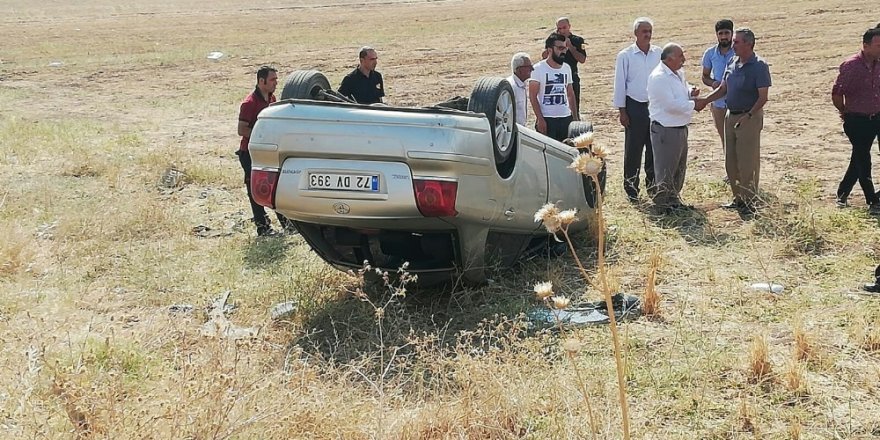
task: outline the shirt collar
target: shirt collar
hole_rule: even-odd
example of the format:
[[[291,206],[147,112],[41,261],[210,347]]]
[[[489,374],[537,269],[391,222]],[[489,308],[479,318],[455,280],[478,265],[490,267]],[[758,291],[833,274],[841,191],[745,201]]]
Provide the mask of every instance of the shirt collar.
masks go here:
[[[518,88],[525,88],[525,82],[521,80],[515,75],[511,75],[511,77]]]
[[[267,102],[271,101],[272,94],[269,95],[269,101],[263,98],[263,96],[261,92],[258,87],[255,87],[253,94],[255,98],[256,99],[260,101]]]
[[[631,47],[631,51],[632,53],[636,53],[649,54],[659,48],[653,45],[649,45],[649,49],[647,53],[643,52],[640,48],[639,49],[636,43],[634,43],[629,47]]]
[[[659,65],[661,66],[661,68],[665,74],[670,75],[680,80],[681,80],[681,76],[675,71],[668,67],[665,63],[661,61]]]

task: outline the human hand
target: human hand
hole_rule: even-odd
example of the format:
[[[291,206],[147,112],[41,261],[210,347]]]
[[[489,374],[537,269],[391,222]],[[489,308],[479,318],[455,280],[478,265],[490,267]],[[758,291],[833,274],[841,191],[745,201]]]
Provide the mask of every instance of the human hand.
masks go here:
[[[708,104],[707,100],[702,98],[698,98],[694,100],[695,104],[694,106],[694,110],[698,112],[703,110]]]
[[[741,124],[746,120],[749,119],[749,115],[747,114],[739,117],[734,125],[735,130],[736,129],[740,128]]]
[[[619,120],[620,124],[624,127],[628,127],[630,125],[630,121],[627,113],[623,110],[621,110],[619,114]]]
[[[547,129],[546,122],[543,118],[539,117],[536,121],[536,129],[538,132],[546,135],[547,133]]]
[[[699,95],[701,92],[699,88],[695,86],[692,86],[690,94],[691,97],[694,97],[699,96]]]

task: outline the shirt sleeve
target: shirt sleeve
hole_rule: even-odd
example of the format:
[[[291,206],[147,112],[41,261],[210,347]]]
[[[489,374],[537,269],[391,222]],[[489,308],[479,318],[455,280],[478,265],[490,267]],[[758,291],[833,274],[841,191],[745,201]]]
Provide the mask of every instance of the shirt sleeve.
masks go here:
[[[351,79],[349,75],[346,75],[343,79],[337,91],[342,95],[350,98],[352,91]]]
[[[384,80],[382,76],[379,72],[376,72],[378,76],[378,83],[380,86],[377,92],[377,97],[381,98],[385,96],[384,87]]]
[[[243,101],[240,106],[239,117],[239,121],[248,122],[249,127],[253,127],[256,120],[255,108],[250,101]]]
[[[582,37],[576,36],[571,39],[572,40],[572,44],[575,48],[575,50],[576,50],[584,55],[586,55],[585,44],[584,46],[585,41]]]
[[[756,78],[756,88],[767,88],[771,86],[771,77],[768,64],[763,61],[760,65],[761,67]]]
[[[617,56],[615,68],[612,105],[616,108],[622,108],[626,106],[626,87],[627,65],[625,52],[621,51]]]
[[[705,51],[702,58],[702,67],[705,68],[712,68],[711,52],[712,48],[711,47]]]
[[[848,63],[845,62],[840,65],[839,69],[839,73],[833,86],[832,91],[832,95],[840,96],[844,96],[847,94],[846,85],[851,81],[848,81],[848,71],[849,73]]]

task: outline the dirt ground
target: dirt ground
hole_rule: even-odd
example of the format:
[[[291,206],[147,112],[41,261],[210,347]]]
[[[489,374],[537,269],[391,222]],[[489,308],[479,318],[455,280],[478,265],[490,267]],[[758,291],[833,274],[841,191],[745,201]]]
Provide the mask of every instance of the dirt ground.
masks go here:
[[[168,359],[192,352],[216,360],[192,342],[193,329],[166,316],[169,303],[204,302],[226,288],[248,291],[235,319],[256,321],[271,303],[300,295],[335,304],[341,281],[298,240],[271,245],[252,240],[239,166],[235,158],[237,105],[253,87],[255,70],[264,63],[277,67],[282,78],[294,70],[320,69],[335,86],[354,65],[361,45],[376,47],[389,103],[405,106],[429,105],[456,95],[467,96],[479,76],[508,76],[510,55],[523,50],[537,59],[557,16],[569,15],[574,32],[587,39],[588,57],[581,69],[582,116],[594,123],[597,142],[609,147],[609,248],[616,283],[635,291],[644,288],[644,266],[653,253],[664,256],[659,288],[666,295],[667,321],[632,324],[629,336],[633,362],[632,380],[634,425],[643,438],[796,438],[793,427],[803,425],[803,438],[880,438],[880,359],[880,305],[855,294],[880,258],[880,220],[866,215],[858,186],[851,197],[852,209],[834,209],[834,190],[848,163],[850,147],[829,96],[839,63],[861,48],[861,33],[880,22],[875,2],[790,0],[711,5],[697,1],[638,2],[629,0],[579,2],[459,0],[212,1],[6,0],[0,24],[0,132],[3,136],[0,205],[5,263],[0,268],[0,337],[3,341],[0,381],[0,432],[15,438],[64,436],[78,412],[67,391],[79,379],[106,378],[109,363],[83,361],[91,340],[121,339],[119,353],[142,352],[150,396],[171,397],[179,369]],[[614,60],[618,50],[630,44],[633,19],[649,15],[655,22],[653,43],[679,42],[686,49],[688,80],[698,85],[701,55],[714,41],[714,21],[726,17],[756,32],[756,52],[768,61],[773,79],[762,138],[761,186],[772,206],[768,220],[749,222],[717,207],[731,198],[723,184],[723,154],[708,111],[698,114],[691,127],[688,179],[683,197],[700,211],[684,221],[659,219],[625,202],[620,185],[623,133],[610,102]],[[522,379],[519,372],[477,359],[469,372],[474,378],[487,371],[498,375],[476,383],[475,402],[498,403],[525,431],[458,430],[472,413],[455,412],[469,400],[451,392],[418,399],[397,395],[398,423],[387,425],[402,438],[580,438],[584,415],[568,407],[565,415],[552,419],[553,397],[534,397],[532,388],[558,391],[550,378]],[[772,358],[780,371],[794,338],[791,325],[802,321],[827,356],[809,368],[812,398],[768,391],[767,384],[745,384],[740,364],[753,333],[769,334]],[[286,419],[315,429],[287,432],[293,438],[376,438],[376,429],[355,415],[372,420],[375,403],[369,393],[351,395],[344,382],[299,395],[305,409]],[[527,303],[536,274],[564,281],[577,276],[548,264],[476,293],[464,294],[440,309],[471,308],[480,318],[519,310],[506,297]],[[308,333],[306,326],[269,329],[257,348],[240,355],[253,382],[287,367],[291,334]],[[185,188],[158,195],[154,184],[172,164],[190,175]],[[597,389],[607,436],[616,439],[615,390]],[[790,297],[750,296],[741,286],[768,279],[783,282]],[[351,405],[351,415],[339,414],[335,429],[321,428],[320,417],[305,407],[332,408],[333,403]],[[351,311],[314,300],[314,320]],[[209,241],[191,236],[198,224],[231,233]],[[197,415],[209,406],[208,391],[192,406],[196,427],[211,426]],[[521,403],[480,392],[508,385]],[[55,369],[35,367],[36,351],[55,361]],[[481,413],[474,423],[501,423],[497,413]],[[281,438],[283,432],[256,424],[253,432]],[[188,379],[211,386],[211,371]],[[588,342],[608,341],[597,331],[582,335]],[[54,240],[45,238],[46,225],[58,224]],[[292,395],[270,394],[268,407]],[[125,409],[127,420],[153,420]],[[356,374],[342,371],[333,379],[357,380]],[[171,438],[189,431],[150,431]],[[303,383],[328,372],[302,374]],[[132,424],[121,431],[123,437],[139,431]],[[534,426],[522,421],[525,413],[539,420]],[[576,295],[590,290],[573,286],[566,293]],[[433,413],[449,426],[432,426]],[[206,57],[215,50],[224,53],[218,61]],[[427,321],[447,315],[433,309]],[[145,404],[143,411],[166,414]]]

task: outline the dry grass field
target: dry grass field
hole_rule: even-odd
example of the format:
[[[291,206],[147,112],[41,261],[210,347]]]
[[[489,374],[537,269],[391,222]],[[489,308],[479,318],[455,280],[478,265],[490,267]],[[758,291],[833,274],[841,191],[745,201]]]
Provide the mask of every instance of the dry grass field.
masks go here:
[[[592,438],[586,405],[556,333],[528,330],[522,314],[537,304],[531,285],[545,279],[576,301],[598,299],[598,292],[581,281],[571,258],[526,262],[485,287],[391,298],[380,321],[373,307],[351,295],[360,280],[327,267],[297,236],[255,239],[235,151],[237,104],[252,89],[256,67],[272,63],[282,73],[317,67],[336,85],[352,67],[361,44],[377,47],[391,104],[426,105],[469,92],[479,75],[507,75],[511,53],[524,50],[537,57],[556,16],[570,15],[575,32],[588,38],[589,58],[582,70],[582,114],[596,124],[596,141],[611,149],[607,217],[608,262],[613,285],[640,296],[646,289],[652,255],[660,255],[655,287],[661,296],[659,317],[622,324],[633,439],[861,439],[880,437],[880,299],[858,294],[880,257],[880,219],[867,215],[857,186],[849,209],[835,209],[832,194],[849,158],[849,147],[829,98],[838,63],[859,49],[862,32],[880,20],[874,1],[800,0],[731,3],[604,1],[577,2],[457,0],[212,1],[4,0],[0,28],[0,276],[0,439],[28,438],[567,439]],[[610,104],[614,55],[630,41],[632,19],[643,14],[655,19],[654,43],[680,42],[688,52],[687,73],[698,83],[700,54],[714,41],[713,22],[725,16],[754,29],[759,39],[755,50],[769,61],[774,83],[766,109],[761,183],[770,206],[749,222],[717,207],[729,200],[720,146],[707,112],[697,116],[691,131],[690,169],[683,196],[699,210],[668,218],[626,203],[621,191],[622,133]],[[574,360],[585,379],[600,438],[623,438],[609,328],[589,327],[572,332],[583,345]],[[235,308],[228,318],[236,325],[259,329],[255,338],[236,341],[202,335],[203,307],[228,290]],[[282,320],[270,319],[270,306],[295,300],[297,312]],[[175,188],[161,188],[158,183],[169,166],[186,173]],[[785,285],[782,294],[752,291],[750,284],[766,280]],[[583,238],[578,249],[592,271],[595,267],[595,244]],[[175,304],[193,304],[194,311],[170,311]],[[226,54],[217,62],[205,58],[213,50]]]

